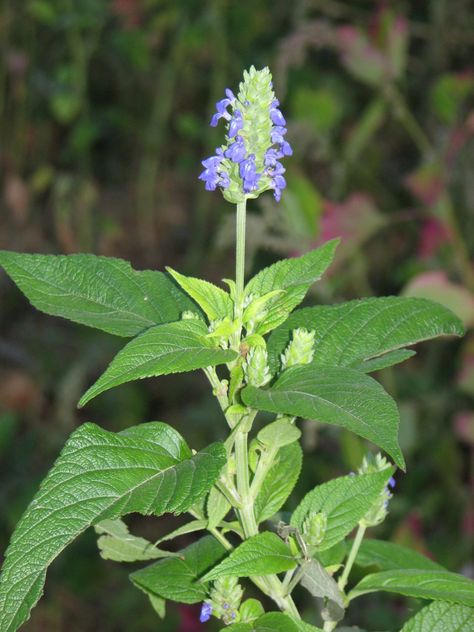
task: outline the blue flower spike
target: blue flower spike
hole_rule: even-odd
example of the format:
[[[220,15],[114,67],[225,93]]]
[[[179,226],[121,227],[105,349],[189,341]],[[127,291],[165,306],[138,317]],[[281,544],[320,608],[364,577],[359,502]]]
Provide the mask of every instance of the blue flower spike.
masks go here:
[[[280,201],[282,192],[286,188],[285,169],[279,160],[292,154],[292,149],[285,137],[287,132],[286,121],[279,107],[280,103],[274,96],[271,73],[268,68],[257,70],[252,66],[248,71],[244,71],[244,78],[239,87],[239,92],[236,97],[230,89],[226,89],[226,97],[217,102],[216,111],[211,120],[211,126],[217,126],[221,118],[225,121],[226,131],[225,144],[216,149],[215,155],[208,158],[202,162],[205,169],[198,177],[204,181],[206,190],[213,191],[219,188],[228,201],[238,203],[247,198],[255,198],[265,191],[273,190],[276,201]]]

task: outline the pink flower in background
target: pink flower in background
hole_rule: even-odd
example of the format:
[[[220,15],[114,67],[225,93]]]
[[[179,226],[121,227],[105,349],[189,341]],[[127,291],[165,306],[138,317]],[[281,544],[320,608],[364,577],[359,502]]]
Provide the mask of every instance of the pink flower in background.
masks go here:
[[[425,260],[430,258],[437,253],[440,248],[450,242],[451,238],[451,234],[449,228],[440,220],[431,216],[423,221],[417,252],[419,258]]]
[[[179,605],[180,621],[180,626],[176,632],[204,632],[206,627],[199,621],[199,615],[200,607],[185,605]]]

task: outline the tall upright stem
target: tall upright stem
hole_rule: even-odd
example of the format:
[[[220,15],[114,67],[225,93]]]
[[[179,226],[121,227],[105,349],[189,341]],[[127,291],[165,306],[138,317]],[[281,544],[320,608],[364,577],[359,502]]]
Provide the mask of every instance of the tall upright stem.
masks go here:
[[[364,536],[365,535],[366,527],[364,524],[359,524],[358,530],[354,539],[350,553],[342,574],[338,581],[338,585],[341,590],[344,590],[348,580],[349,575],[355,560]]]
[[[243,306],[243,298],[245,267],[245,250],[246,228],[246,198],[245,200],[237,204],[236,225],[236,307],[237,315],[241,315]]]

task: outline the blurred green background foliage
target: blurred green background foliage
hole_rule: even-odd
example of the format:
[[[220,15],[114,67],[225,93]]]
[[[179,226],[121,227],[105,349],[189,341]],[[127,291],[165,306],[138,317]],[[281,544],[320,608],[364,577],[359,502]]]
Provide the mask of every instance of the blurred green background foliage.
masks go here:
[[[330,276],[316,287],[310,301],[327,303],[369,295],[400,294],[426,296],[447,304],[463,318],[468,332],[463,340],[428,343],[406,365],[383,371],[378,377],[401,405],[401,442],[408,462],[408,474],[400,477],[389,518],[377,534],[431,554],[450,569],[473,576],[474,386],[474,7],[471,0],[441,0],[382,2],[367,0],[239,0],[3,0],[0,9],[0,248],[49,253],[91,252],[130,259],[136,268],[172,266],[217,281],[233,273],[233,209],[216,194],[208,194],[197,179],[201,162],[220,141],[221,130],[208,127],[210,116],[225,87],[235,87],[244,67],[270,65],[295,154],[287,163],[289,187],[278,206],[269,193],[250,205],[248,273],[283,256],[299,254],[332,236],[344,238]],[[175,424],[197,449],[223,433],[219,414],[203,379],[185,375],[126,385],[100,397],[83,412],[76,409],[77,398],[118,350],[118,340],[35,312],[3,274],[0,279],[0,551],[4,551],[12,528],[71,430],[88,419],[115,431],[141,421],[161,419]],[[126,569],[98,559],[93,533],[88,533],[51,568],[46,596],[25,628],[31,632],[202,631],[195,608],[171,608],[168,620],[160,623],[144,597],[129,585]],[[353,435],[303,424],[306,464],[298,491],[357,467],[367,446]],[[395,630],[417,603],[379,597],[365,597],[349,622],[374,629]],[[156,520],[131,519],[135,531],[155,540],[177,524],[175,517]]]

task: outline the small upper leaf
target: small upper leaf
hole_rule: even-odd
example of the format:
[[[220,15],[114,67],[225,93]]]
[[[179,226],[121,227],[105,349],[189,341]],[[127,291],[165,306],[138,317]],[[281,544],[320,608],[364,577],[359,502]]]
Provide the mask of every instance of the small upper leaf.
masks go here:
[[[156,271],[136,271],[124,260],[86,254],[62,256],[17,253],[8,251],[0,251],[0,264],[36,308],[48,314],[63,317],[84,325],[97,328],[117,336],[131,337],[154,325],[179,320],[183,311],[192,310],[199,314],[199,308],[163,273]]]
[[[78,405],[83,406],[94,397],[111,388],[130,381],[147,377],[183,372],[205,367],[224,363],[234,359],[237,355],[235,351],[216,348],[214,343],[206,337],[207,330],[203,322],[196,320],[182,320],[177,322],[157,326],[150,328],[129,342],[114,358],[105,372],[97,381],[83,396]]]
[[[474,581],[464,576],[441,570],[398,569],[369,575],[363,578],[351,592],[348,597],[351,599],[370,592],[381,591],[391,592],[407,596],[427,599],[448,601],[474,607]]]
[[[444,570],[441,565],[412,549],[390,542],[372,539],[368,539],[363,541],[359,549],[356,559],[356,564],[363,566],[376,566],[382,571],[401,569]]]
[[[203,601],[207,595],[207,586],[198,580],[203,574],[221,560],[225,553],[224,547],[212,536],[205,536],[179,552],[179,557],[169,558],[150,565],[134,573],[130,577],[131,581],[138,587],[149,594],[175,601],[191,604]]]
[[[248,386],[242,390],[241,397],[247,405],[260,410],[302,417],[344,427],[369,440],[385,450],[400,467],[404,468],[404,460],[397,440],[399,416],[395,402],[375,380],[353,369],[346,368],[316,367],[311,364],[291,368],[283,372],[269,390]]]
[[[290,340],[292,330],[302,327],[315,332],[313,365],[357,367],[362,362],[427,339],[445,335],[462,335],[464,331],[462,323],[451,311],[441,305],[424,299],[396,297],[384,297],[359,300],[332,306],[318,306],[301,309],[292,314],[270,337],[268,347],[270,370],[274,373],[280,367],[280,356]],[[406,359],[403,355],[398,361]]]
[[[421,610],[404,625],[400,632],[467,632],[474,629],[474,608],[468,607],[463,605],[441,601],[436,601]]]
[[[279,449],[274,463],[270,469],[255,500],[254,510],[257,524],[272,517],[282,506],[291,493],[297,482],[301,471],[302,463],[302,451],[300,446],[296,441]]]
[[[296,566],[296,562],[288,546],[275,534],[271,532],[263,532],[244,541],[221,562],[203,577],[203,581],[209,581],[224,576],[246,577],[277,573],[291,569]]]
[[[343,539],[358,523],[365,515],[384,489],[393,471],[392,467],[380,472],[341,477],[318,486],[307,494],[295,510],[291,519],[291,524],[301,530],[306,517],[311,513],[324,512],[327,518],[327,525],[323,540],[317,551],[323,551],[332,547]]]
[[[197,278],[184,276],[171,268],[167,267],[169,273],[183,289],[188,294],[193,298],[206,314],[210,321],[218,320],[226,318],[233,319],[233,302],[227,292],[207,281]]]
[[[225,450],[222,444],[214,444],[193,456],[181,437],[168,426],[157,422],[138,426],[124,434],[110,433],[92,424],[85,424],[72,434],[55,464],[17,526],[8,549],[0,578],[0,631],[13,632],[29,618],[29,612],[41,596],[48,567],[64,548],[86,529],[105,519],[115,519],[133,512],[160,515],[166,512],[182,513],[205,494],[215,482],[225,462]]]
[[[261,297],[273,291],[284,290],[283,294],[276,296],[266,303],[266,316],[255,329],[256,333],[263,334],[273,329],[283,322],[287,316],[304,298],[311,285],[320,278],[331,263],[339,240],[336,239],[328,242],[322,246],[303,255],[301,257],[281,260],[269,267],[262,270],[250,280],[245,289],[245,296]]]

